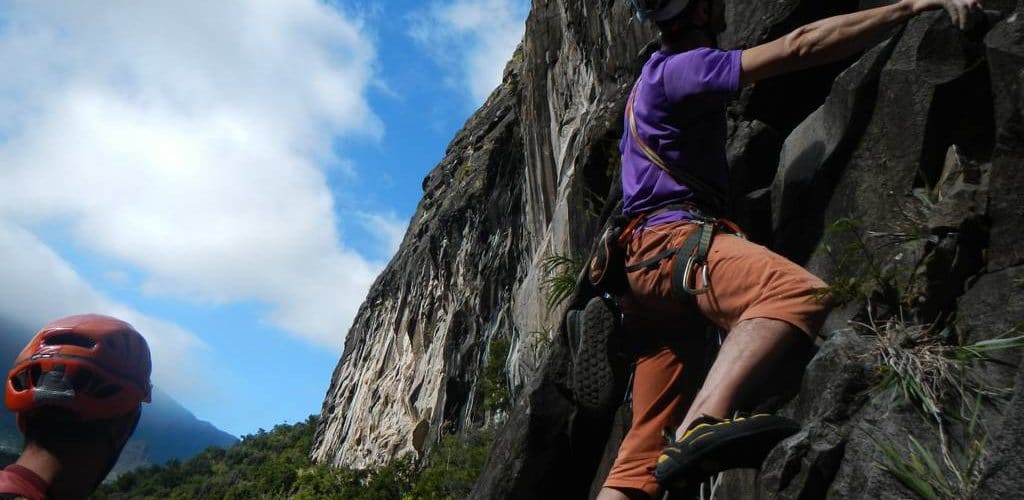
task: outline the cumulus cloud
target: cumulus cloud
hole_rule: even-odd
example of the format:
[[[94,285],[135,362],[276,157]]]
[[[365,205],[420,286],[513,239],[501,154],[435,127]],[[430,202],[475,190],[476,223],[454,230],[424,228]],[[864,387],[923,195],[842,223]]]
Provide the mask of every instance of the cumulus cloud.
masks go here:
[[[424,14],[411,17],[410,36],[442,63],[461,76],[460,86],[469,90],[475,104],[482,102],[501,81],[504,68],[521,40],[525,29],[524,22],[529,10],[529,3],[525,0],[456,0],[432,3]]]
[[[314,343],[340,351],[344,334],[379,268],[342,244],[323,165],[345,165],[345,158],[335,158],[331,142],[339,135],[379,138],[383,128],[364,97],[373,80],[375,52],[360,23],[315,0],[265,1],[227,0],[212,2],[12,2],[0,20],[0,63],[6,70],[0,82],[0,220],[15,228],[42,223],[64,226],[77,245],[136,269],[146,293],[212,303],[250,301],[266,304],[268,322]],[[56,273],[70,276],[71,269],[51,258]],[[182,332],[167,337],[190,342]]]
[[[390,258],[396,253],[403,240],[408,227],[408,222],[399,218],[394,212],[384,214],[366,213],[358,213],[358,223],[370,234],[376,239],[379,247],[378,252],[382,257]]]
[[[75,314],[90,313],[106,314],[128,321],[146,337],[153,353],[154,365],[154,380],[164,388],[174,392],[194,393],[193,388],[202,386],[201,380],[189,375],[201,372],[194,369],[196,351],[204,349],[206,345],[191,333],[171,323],[147,316],[100,293],[87,283],[69,264],[31,233],[19,227],[0,221],[0,274],[3,278],[3,285],[0,289],[0,317],[6,325],[16,325],[26,336],[49,321]],[[27,339],[15,339],[19,344]]]

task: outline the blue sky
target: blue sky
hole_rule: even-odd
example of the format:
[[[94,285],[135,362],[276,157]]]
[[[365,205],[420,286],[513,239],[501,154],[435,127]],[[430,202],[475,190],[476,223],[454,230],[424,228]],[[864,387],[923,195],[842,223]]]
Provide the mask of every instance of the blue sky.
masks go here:
[[[421,196],[421,180],[443,155],[449,140],[500,79],[502,69],[520,39],[529,4],[524,0],[353,1],[264,1],[95,3],[0,0],[0,62],[6,74],[0,89],[0,319],[34,329],[55,317],[84,312],[108,313],[129,320],[148,337],[155,355],[155,382],[199,416],[232,433],[243,434],[317,413],[349,326],[373,279],[391,257]]]

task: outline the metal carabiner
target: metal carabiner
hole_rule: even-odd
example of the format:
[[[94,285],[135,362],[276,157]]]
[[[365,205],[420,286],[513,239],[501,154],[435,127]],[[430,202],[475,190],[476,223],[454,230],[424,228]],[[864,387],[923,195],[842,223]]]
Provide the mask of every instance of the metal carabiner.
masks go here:
[[[697,288],[696,280],[691,280],[694,267],[696,267],[696,256],[691,256],[686,263],[683,278],[683,288],[685,292],[695,296],[709,292],[710,286],[709,273],[707,263],[701,264],[701,276],[703,279],[703,287]],[[691,288],[691,282],[695,285]]]

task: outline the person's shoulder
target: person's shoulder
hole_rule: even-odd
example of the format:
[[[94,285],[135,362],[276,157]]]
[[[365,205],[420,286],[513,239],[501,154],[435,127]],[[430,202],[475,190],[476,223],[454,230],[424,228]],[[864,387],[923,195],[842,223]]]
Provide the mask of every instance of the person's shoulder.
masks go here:
[[[685,51],[666,55],[665,61],[674,64],[697,64],[701,63],[728,55],[731,51],[707,47],[701,47]]]
[[[8,468],[0,470],[0,500],[21,499],[46,498],[46,487],[45,483],[31,472],[17,466],[9,466]]]

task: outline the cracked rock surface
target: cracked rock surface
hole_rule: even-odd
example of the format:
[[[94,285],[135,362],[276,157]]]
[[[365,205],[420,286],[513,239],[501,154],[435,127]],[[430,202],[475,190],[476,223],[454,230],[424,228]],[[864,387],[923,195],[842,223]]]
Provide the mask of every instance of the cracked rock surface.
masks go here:
[[[880,467],[880,441],[905,451],[909,435],[935,453],[940,442],[915,404],[893,392],[877,390],[886,374],[878,355],[879,337],[850,324],[895,319],[940,331],[948,343],[970,343],[1011,335],[1024,324],[1024,2],[993,0],[988,24],[968,34],[956,31],[942,11],[918,16],[875,47],[846,61],[744,88],[729,110],[733,213],[755,241],[770,246],[833,284],[850,282],[855,292],[828,319],[815,355],[791,397],[768,406],[804,424],[804,430],[775,448],[761,470],[725,473],[717,499],[911,498],[914,494]],[[546,258],[553,256],[586,256],[620,196],[617,153],[625,96],[656,38],[649,28],[632,20],[625,0],[534,0],[524,40],[506,70],[504,81],[452,142],[444,159],[424,180],[424,196],[397,255],[376,282],[355,321],[328,392],[312,455],[318,462],[362,467],[407,453],[428,454],[441,435],[489,424],[500,428],[472,498],[586,498],[595,496],[629,422],[629,405],[600,418],[578,412],[571,393],[571,351],[561,319],[568,308],[580,306],[595,293],[582,279],[570,299],[552,308],[546,304]],[[1019,449],[1024,418],[1024,375],[1018,372],[1019,351],[993,353],[1002,364],[980,364],[971,373],[1006,391],[977,410],[989,443],[975,487],[977,498],[1011,497],[1024,486]],[[750,47],[815,19],[889,2],[784,0],[769,2],[736,0],[726,10],[727,31],[719,38],[725,48]],[[483,405],[481,376],[496,338],[511,341],[505,365],[513,406],[494,412]],[[836,253],[852,247],[860,258],[836,259]],[[847,231],[835,231],[837,221],[846,221]]]

